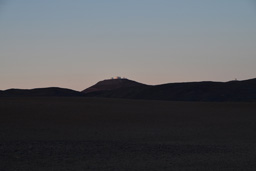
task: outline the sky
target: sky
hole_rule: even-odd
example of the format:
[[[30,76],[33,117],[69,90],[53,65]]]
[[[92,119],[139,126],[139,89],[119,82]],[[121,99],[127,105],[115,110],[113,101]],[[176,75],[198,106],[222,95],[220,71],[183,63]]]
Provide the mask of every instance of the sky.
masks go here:
[[[152,85],[175,82],[204,81],[227,81],[236,79],[243,80],[256,77],[256,0],[141,0],[39,0],[0,0],[0,90],[15,88],[62,87],[77,90],[82,90],[102,80],[117,76],[125,77],[132,80]]]

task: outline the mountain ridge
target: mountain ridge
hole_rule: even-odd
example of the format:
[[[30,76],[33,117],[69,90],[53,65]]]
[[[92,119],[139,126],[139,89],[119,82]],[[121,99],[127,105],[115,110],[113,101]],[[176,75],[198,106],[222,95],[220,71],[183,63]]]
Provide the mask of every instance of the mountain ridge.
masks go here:
[[[211,81],[193,82],[173,83],[169,83],[157,85],[152,85],[154,86],[147,85],[143,87],[132,87],[124,88],[126,87],[110,90],[100,91],[96,92],[92,92],[85,94],[85,96],[92,97],[120,98],[136,99],[155,100],[180,101],[256,101],[256,78],[252,79],[239,81],[235,80],[226,82],[215,82]]]
[[[197,82],[191,82],[169,83],[162,84],[156,85],[148,85],[131,80],[122,78],[118,79],[111,79],[100,81],[94,85],[89,87],[81,92],[70,89],[57,87],[38,88],[32,89],[16,89],[0,90],[0,97],[89,97],[112,98],[134,99],[153,100],[176,101],[207,101],[209,102],[214,101],[218,102],[231,101],[245,102],[252,101],[256,101],[256,78],[245,80],[240,80],[242,81],[235,80],[224,82],[205,81]]]
[[[25,89],[18,89],[14,88],[5,90],[4,91],[0,91],[0,96],[3,97],[64,97],[79,96],[83,96],[83,94],[81,92],[70,89],[57,87],[45,87],[47,88],[43,88]]]

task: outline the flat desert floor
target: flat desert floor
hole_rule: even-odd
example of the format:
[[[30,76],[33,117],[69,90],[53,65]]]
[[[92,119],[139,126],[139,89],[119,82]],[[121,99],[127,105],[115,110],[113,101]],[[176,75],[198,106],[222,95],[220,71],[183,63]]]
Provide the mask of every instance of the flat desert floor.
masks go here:
[[[128,171],[194,170],[256,170],[256,103],[214,103],[192,102],[174,102],[154,101],[111,99],[85,98],[0,98],[0,171],[74,171],[93,170],[97,171],[106,170]]]

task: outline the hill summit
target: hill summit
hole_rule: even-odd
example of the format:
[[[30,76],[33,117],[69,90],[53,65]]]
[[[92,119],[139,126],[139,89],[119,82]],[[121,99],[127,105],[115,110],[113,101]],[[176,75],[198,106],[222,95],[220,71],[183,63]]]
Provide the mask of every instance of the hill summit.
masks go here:
[[[146,85],[135,81],[130,80],[126,78],[116,77],[112,77],[111,79],[107,79],[102,81],[100,81],[94,85],[82,91],[83,93],[87,93],[103,91],[113,90],[123,88],[135,87],[140,86],[144,86]]]

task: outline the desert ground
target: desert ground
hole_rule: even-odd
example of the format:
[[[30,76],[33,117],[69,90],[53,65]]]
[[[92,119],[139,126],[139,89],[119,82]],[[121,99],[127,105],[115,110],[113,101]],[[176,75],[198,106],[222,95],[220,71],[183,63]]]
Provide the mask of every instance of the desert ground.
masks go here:
[[[140,171],[145,170],[149,171],[174,170],[256,170],[256,103],[246,103],[224,102],[220,103],[206,102],[179,102],[132,100],[76,97],[49,98],[45,97],[31,98],[0,98],[0,171],[70,171],[95,170]]]

